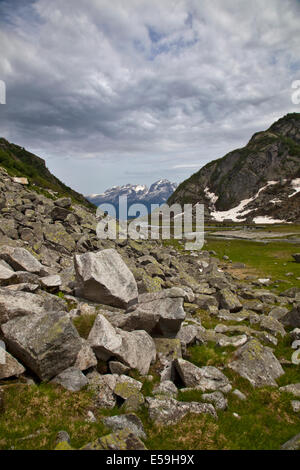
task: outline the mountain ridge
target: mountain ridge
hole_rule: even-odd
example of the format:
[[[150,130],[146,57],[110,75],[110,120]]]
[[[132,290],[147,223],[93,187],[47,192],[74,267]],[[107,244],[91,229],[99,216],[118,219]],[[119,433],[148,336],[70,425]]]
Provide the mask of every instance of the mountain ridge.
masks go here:
[[[293,221],[299,220],[300,216],[299,191],[295,192],[300,184],[300,135],[300,113],[291,113],[281,118],[270,126],[266,131],[258,132],[253,135],[245,147],[231,151],[223,157],[210,162],[189,178],[180,184],[168,201],[170,203],[203,203],[206,208],[206,217],[214,219],[224,219],[226,211],[229,219],[233,220],[230,216],[230,211],[235,210],[236,216],[234,221],[252,221],[257,217],[268,217],[272,220]],[[241,211],[237,209],[242,204]],[[291,213],[286,213],[288,208]]]

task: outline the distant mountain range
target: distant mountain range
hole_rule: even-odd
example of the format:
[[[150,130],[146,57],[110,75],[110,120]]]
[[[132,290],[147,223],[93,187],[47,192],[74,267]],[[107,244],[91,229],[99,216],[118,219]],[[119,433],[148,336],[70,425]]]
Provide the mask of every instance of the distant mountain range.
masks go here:
[[[164,204],[176,189],[178,184],[172,183],[166,179],[161,179],[154,183],[149,188],[145,185],[134,185],[128,184],[121,186],[114,186],[101,194],[92,194],[86,197],[89,201],[97,206],[105,203],[114,205],[116,209],[117,217],[119,216],[119,197],[123,196],[127,196],[127,202],[128,206],[134,204],[144,204],[149,211],[151,208],[151,204]]]
[[[206,219],[213,221],[253,222],[258,223],[300,222],[300,113],[291,113],[278,120],[265,131],[254,134],[247,145],[243,148],[232,151],[220,159],[210,162],[182,183],[178,187],[167,203],[190,203],[195,204],[200,203],[204,204]]]

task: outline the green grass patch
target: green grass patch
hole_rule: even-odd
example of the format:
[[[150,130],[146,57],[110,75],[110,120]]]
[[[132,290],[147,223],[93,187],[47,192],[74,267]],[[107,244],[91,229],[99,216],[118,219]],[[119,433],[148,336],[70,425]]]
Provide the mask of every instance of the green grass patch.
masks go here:
[[[94,324],[97,314],[85,314],[87,315],[83,315],[73,318],[73,323],[79,334],[82,338],[87,339],[92,328]]]

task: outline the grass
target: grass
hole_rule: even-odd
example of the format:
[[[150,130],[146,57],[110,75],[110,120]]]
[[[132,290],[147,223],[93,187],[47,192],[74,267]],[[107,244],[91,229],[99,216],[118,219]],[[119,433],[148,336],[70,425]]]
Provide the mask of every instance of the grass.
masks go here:
[[[280,280],[286,281],[279,285],[277,291],[280,292],[294,286],[300,287],[300,281],[295,278],[300,277],[300,263],[293,262],[292,254],[300,250],[299,245],[291,244],[283,242],[271,242],[266,244],[257,242],[253,242],[241,240],[215,240],[209,239],[204,248],[208,250],[214,250],[221,260],[225,254],[234,262],[239,262],[243,263],[259,276],[266,277],[271,277],[273,281]],[[288,278],[285,274],[291,271],[294,275]]]
[[[4,450],[11,449],[54,449],[57,431],[66,430],[71,437],[71,445],[78,448],[102,435],[108,433],[100,419],[95,423],[86,422],[86,412],[93,409],[91,393],[85,390],[77,393],[69,392],[58,386],[47,384],[42,384],[38,386],[32,386],[20,384],[4,385],[4,412],[0,417],[0,449]]]
[[[85,314],[87,315],[83,315],[73,318],[73,323],[79,334],[82,338],[87,339],[92,328],[94,324],[97,314]]]

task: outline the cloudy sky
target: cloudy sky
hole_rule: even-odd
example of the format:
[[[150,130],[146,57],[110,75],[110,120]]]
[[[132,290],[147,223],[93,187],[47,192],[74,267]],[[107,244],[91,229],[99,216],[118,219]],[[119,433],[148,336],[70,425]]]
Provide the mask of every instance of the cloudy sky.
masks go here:
[[[180,182],[209,161],[245,144],[254,132],[265,129],[275,120],[288,112],[300,112],[300,106],[291,102],[291,83],[300,78],[300,0],[116,0],[0,0],[0,80],[5,81],[7,89],[7,105],[0,105],[0,135],[46,159],[47,165],[56,176],[84,194],[101,192],[111,186],[129,183],[149,184],[162,177]]]

